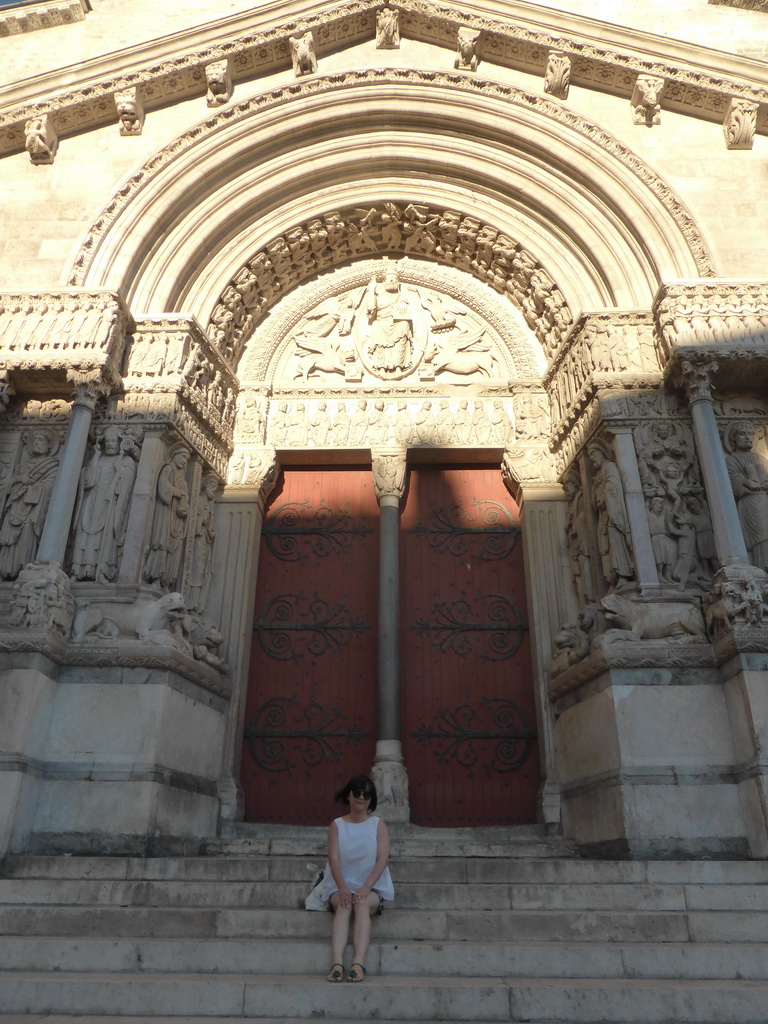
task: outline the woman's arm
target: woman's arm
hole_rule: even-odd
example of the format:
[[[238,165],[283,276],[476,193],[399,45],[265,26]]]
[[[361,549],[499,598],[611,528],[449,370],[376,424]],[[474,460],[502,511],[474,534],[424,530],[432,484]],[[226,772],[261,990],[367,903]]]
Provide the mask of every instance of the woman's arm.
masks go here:
[[[377,855],[375,863],[363,886],[361,886],[353,896],[353,903],[361,902],[366,899],[388,865],[390,850],[390,842],[388,829],[386,823],[379,818],[377,829]]]
[[[338,829],[335,821],[330,824],[328,831],[327,844],[328,861],[332,876],[338,888],[340,904],[344,909],[352,905],[352,895],[343,876],[340,862]]]

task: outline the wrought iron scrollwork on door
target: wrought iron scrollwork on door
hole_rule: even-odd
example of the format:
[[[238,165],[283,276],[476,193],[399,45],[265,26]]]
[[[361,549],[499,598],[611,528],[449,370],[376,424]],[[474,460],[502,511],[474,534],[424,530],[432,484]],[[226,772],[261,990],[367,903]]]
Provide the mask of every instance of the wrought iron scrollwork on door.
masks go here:
[[[477,516],[473,516],[460,504],[448,509],[440,509],[430,512],[430,524],[419,523],[408,532],[426,538],[431,549],[437,553],[447,553],[460,558],[470,556],[477,560],[492,561],[501,560],[510,554],[520,530],[511,512],[497,501],[474,499],[472,503],[477,512]]]
[[[453,602],[436,602],[432,607],[433,621],[422,617],[409,627],[423,636],[428,636],[434,646],[445,652],[451,651],[466,659],[471,654],[475,654],[481,662],[506,660],[520,648],[524,634],[528,627],[519,609],[507,596],[500,594],[477,595],[474,599],[475,607],[462,592],[461,596]]]
[[[537,734],[520,706],[507,698],[484,698],[479,705],[487,711],[490,718],[481,716],[476,708],[468,703],[463,703],[454,709],[443,708],[437,711],[431,723],[421,725],[409,735],[423,744],[431,744],[437,761],[444,764],[453,761],[467,769],[470,776],[482,753],[490,751],[490,758],[482,765],[488,774],[514,772],[525,763]]]
[[[252,757],[257,766],[266,771],[293,774],[297,766],[296,760],[291,760],[291,749],[307,768],[307,774],[324,760],[335,762],[342,760],[345,744],[356,744],[369,735],[357,725],[344,725],[345,717],[342,708],[334,707],[326,709],[314,699],[298,713],[299,700],[293,695],[289,697],[274,697],[261,704],[254,713],[244,733]],[[296,708],[296,716],[289,722],[290,712]]]
[[[364,537],[372,532],[372,528],[364,523],[353,521],[349,510],[333,510],[322,504],[310,515],[311,503],[294,501],[286,503],[273,510],[263,524],[262,535],[271,554],[281,561],[294,562],[305,562],[310,552],[319,561],[327,556],[346,552],[357,538]]]
[[[371,627],[361,619],[349,616],[346,605],[342,603],[331,604],[317,595],[308,600],[301,592],[297,594],[280,594],[269,601],[253,624],[253,630],[258,636],[261,647],[265,654],[278,660],[298,661],[306,652],[314,658],[330,652],[337,652],[346,647],[352,635],[358,635]]]

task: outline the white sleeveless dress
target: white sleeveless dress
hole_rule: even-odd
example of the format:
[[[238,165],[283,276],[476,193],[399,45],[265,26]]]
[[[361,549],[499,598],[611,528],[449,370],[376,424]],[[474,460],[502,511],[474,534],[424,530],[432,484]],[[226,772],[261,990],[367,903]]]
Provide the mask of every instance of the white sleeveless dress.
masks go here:
[[[372,816],[359,823],[346,822],[340,817],[334,820],[338,831],[340,863],[343,876],[350,891],[354,892],[363,885],[368,878],[376,861],[377,851],[377,833],[379,818]],[[372,889],[385,900],[392,901],[395,894],[389,868],[386,868]],[[322,896],[326,901],[338,888],[330,870],[330,866],[326,862],[322,890]]]

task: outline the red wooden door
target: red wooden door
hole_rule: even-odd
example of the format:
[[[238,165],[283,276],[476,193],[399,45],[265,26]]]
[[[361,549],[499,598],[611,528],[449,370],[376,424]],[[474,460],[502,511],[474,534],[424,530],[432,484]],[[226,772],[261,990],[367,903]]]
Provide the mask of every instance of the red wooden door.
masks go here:
[[[279,479],[266,512],[260,550],[241,776],[245,793],[246,820],[325,825],[334,814],[333,794],[351,775],[369,772],[374,757],[376,717],[378,508],[373,490],[371,469],[367,468],[286,469]]]
[[[402,737],[410,788],[411,821],[424,826],[463,826],[534,823],[540,773],[518,509],[502,482],[498,469],[424,467],[411,469],[401,528],[402,575],[401,652]]]

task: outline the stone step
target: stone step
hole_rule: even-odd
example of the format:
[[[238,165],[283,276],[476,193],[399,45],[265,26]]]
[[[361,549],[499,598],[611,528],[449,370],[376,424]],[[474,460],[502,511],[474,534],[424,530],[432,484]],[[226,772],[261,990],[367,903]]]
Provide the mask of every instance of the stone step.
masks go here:
[[[592,861],[573,859],[509,859],[443,856],[433,846],[433,858],[393,856],[393,869],[399,882],[501,883],[624,884],[768,884],[768,861]],[[244,881],[305,881],[325,864],[325,846],[315,856],[278,854],[243,857],[147,858],[103,857],[7,857],[2,865],[0,877],[9,878],[135,880]]]
[[[500,941],[514,941],[524,936],[531,941],[720,942],[768,942],[768,915],[744,911],[696,911],[676,912],[579,910],[435,911],[387,909],[375,926],[379,939],[441,941],[469,940],[486,941],[490,935]],[[0,935],[22,935],[127,937],[320,938],[328,935],[329,921],[327,914],[293,910],[188,908],[40,906],[0,907]]]
[[[362,984],[331,985],[315,977],[295,974],[287,984],[284,976],[223,975],[219,976],[85,973],[69,974],[10,972],[0,977],[0,1005],[6,1013],[57,1014],[64,1005],[74,1015],[168,1016],[284,1018],[290,1020],[324,1017],[360,1021],[377,1017],[383,1008],[392,1021],[526,1021],[541,1024],[552,1021],[592,1024],[596,1021],[631,1024],[765,1024],[768,1001],[768,983],[761,981],[728,981],[490,978],[440,978],[438,983],[428,978],[371,976]]]
[[[668,885],[630,884],[599,885],[587,884],[401,883],[396,879],[398,909],[451,910],[542,910],[574,909],[683,911],[688,910],[768,910],[768,885]],[[267,882],[153,881],[0,879],[0,906],[44,904],[48,905],[249,908],[302,908],[312,883],[311,875],[305,882]]]
[[[739,979],[768,980],[768,948],[763,944],[571,942],[497,941],[414,942],[406,940],[385,942],[374,936],[366,962],[375,975],[415,975],[424,977],[635,978]],[[320,939],[165,939],[0,937],[0,961],[5,971],[130,972],[217,974],[241,973],[281,975],[298,973],[319,976],[328,971],[329,934]]]

